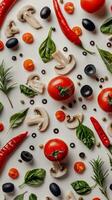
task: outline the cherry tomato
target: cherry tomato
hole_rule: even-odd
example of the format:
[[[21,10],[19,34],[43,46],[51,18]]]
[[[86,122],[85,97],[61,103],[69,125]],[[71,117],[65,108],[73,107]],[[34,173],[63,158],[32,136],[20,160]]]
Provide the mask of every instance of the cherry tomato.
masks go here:
[[[77,36],[81,36],[82,34],[82,29],[78,26],[76,26],[72,28],[72,30]]]
[[[65,76],[59,76],[54,78],[49,82],[48,87],[48,92],[50,96],[54,99],[58,101],[63,101],[69,99],[72,95],[73,97],[75,89],[73,81],[69,78]]]
[[[55,115],[57,120],[61,122],[63,122],[64,121],[66,116],[64,112],[60,110],[56,112]]]
[[[60,161],[62,160],[67,156],[68,152],[68,147],[66,143],[62,140],[55,138],[56,139],[52,139],[47,142],[44,147],[44,153],[48,160],[53,161]]]
[[[34,42],[34,38],[32,34],[30,33],[24,33],[22,37],[23,41],[28,44],[32,44]]]
[[[74,8],[75,10],[74,5],[72,2],[67,2],[64,6],[64,10],[69,14],[73,14],[74,12]]]
[[[77,161],[74,165],[74,170],[79,174],[83,173],[84,172],[86,168],[84,163],[80,161],[78,163]]]
[[[98,103],[101,108],[106,112],[112,112],[112,88],[106,88],[104,89],[99,93],[98,98]]]
[[[30,71],[30,72],[34,70],[35,68],[34,62],[30,59],[28,59],[24,61],[23,65],[25,70]]]
[[[1,52],[4,48],[4,44],[0,39],[0,50]]]
[[[96,197],[91,200],[102,200],[100,198]]]
[[[105,4],[105,0],[80,0],[81,7],[86,11],[90,13],[93,13],[97,11]]]
[[[0,123],[0,131],[1,133],[4,129],[4,125],[1,121]]]
[[[19,177],[19,173],[17,169],[15,168],[11,168],[8,173],[9,177],[11,177],[13,179],[17,179]]]

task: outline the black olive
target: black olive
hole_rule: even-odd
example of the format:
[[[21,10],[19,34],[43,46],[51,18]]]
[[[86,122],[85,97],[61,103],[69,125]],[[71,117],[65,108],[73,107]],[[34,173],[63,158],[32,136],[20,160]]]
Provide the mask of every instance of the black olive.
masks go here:
[[[22,151],[21,154],[21,159],[26,162],[29,162],[33,160],[33,156],[30,152],[26,151]]]
[[[3,192],[8,193],[15,191],[14,190],[14,184],[12,183],[6,183],[2,185],[2,188]]]
[[[48,19],[46,18],[50,17],[51,13],[51,9],[50,8],[46,6],[45,8],[44,6],[40,12],[40,17],[43,19]]]
[[[6,43],[6,47],[10,49],[16,49],[14,48],[18,47],[18,43],[19,43],[18,39],[14,38],[9,39]]]
[[[89,31],[94,31],[95,29],[95,25],[91,20],[84,18],[86,19],[82,19],[82,24],[85,29]]]
[[[85,67],[84,71],[87,76],[94,77],[96,74],[96,69],[94,65],[93,64],[89,64]]]
[[[61,191],[59,186],[55,183],[51,183],[49,187],[50,190],[52,194],[56,197],[60,196],[61,195]]]
[[[81,89],[80,91],[82,96],[86,98],[91,96],[93,92],[93,89],[88,85],[84,85]]]

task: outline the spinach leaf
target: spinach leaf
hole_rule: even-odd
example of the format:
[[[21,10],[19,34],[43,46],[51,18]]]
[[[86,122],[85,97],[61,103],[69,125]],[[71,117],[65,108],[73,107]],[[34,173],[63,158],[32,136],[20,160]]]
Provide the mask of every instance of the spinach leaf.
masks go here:
[[[101,26],[100,29],[102,33],[110,35],[112,34],[112,17],[109,18],[105,21],[104,22]]]
[[[40,168],[41,169],[35,169],[28,171],[25,175],[24,179],[24,183],[21,185],[19,186],[21,187],[25,185],[23,184],[26,184],[30,186],[37,186],[38,187],[43,184],[46,174],[46,171],[44,169]]]
[[[21,194],[16,196],[13,200],[24,200],[24,195],[28,192],[25,192]]]
[[[4,107],[2,103],[0,101],[0,114],[2,112]]]
[[[52,54],[56,51],[56,46],[51,37],[52,32],[52,28],[50,28],[50,30],[48,34],[48,36],[42,44],[40,45],[39,50],[39,54],[42,59],[43,62],[45,63],[49,62],[52,58]]]
[[[82,195],[86,195],[90,193],[92,189],[91,188],[88,183],[82,180],[78,180],[78,181],[73,182],[71,185],[76,192],[77,194]]]
[[[10,117],[10,128],[15,128],[21,125],[24,121],[26,117],[27,113],[28,112],[29,108],[26,109],[21,111],[17,113],[16,113]]]
[[[108,71],[112,73],[112,53],[109,52],[105,50],[101,49],[97,46],[97,48],[102,59],[106,66],[108,70]]]
[[[84,144],[85,145],[90,149],[92,149],[94,146],[96,142],[96,140],[94,134],[92,130],[86,126],[82,124],[78,124],[80,125],[76,128],[76,134],[79,140],[81,140]]]
[[[31,88],[24,85],[20,85],[20,89],[21,93],[22,93],[28,97],[32,98],[33,97],[39,94]]]
[[[37,196],[36,195],[32,193],[31,195],[30,193],[29,200],[37,200]]]

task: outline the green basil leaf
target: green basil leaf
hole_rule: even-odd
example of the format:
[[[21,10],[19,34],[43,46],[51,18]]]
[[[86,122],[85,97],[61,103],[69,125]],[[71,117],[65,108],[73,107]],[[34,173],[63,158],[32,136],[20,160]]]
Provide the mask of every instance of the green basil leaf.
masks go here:
[[[13,200],[24,200],[24,195],[28,192],[25,192],[21,194],[16,196]]]
[[[82,124],[80,124],[76,129],[76,134],[79,140],[81,140],[85,146],[86,145],[89,149],[92,149],[94,146],[96,142],[96,140],[94,134],[92,130],[86,126]]]
[[[86,195],[90,193],[92,189],[91,188],[88,183],[82,180],[78,180],[78,181],[73,182],[71,185],[76,192],[77,194],[82,195]]]
[[[42,44],[40,45],[39,50],[39,54],[43,62],[46,63],[50,61],[51,59],[52,61],[52,55],[56,50],[56,46],[51,37],[52,31],[52,27],[49,32],[48,36]]]
[[[0,114],[2,112],[4,107],[2,103],[0,101]]]
[[[112,34],[112,17],[109,18],[105,21],[104,22],[101,26],[100,29],[102,33],[110,35]]]
[[[31,98],[39,94],[31,88],[24,85],[20,85],[20,89],[21,93],[22,93],[28,97]]]
[[[16,113],[10,117],[10,128],[15,128],[21,125],[24,121],[26,117],[27,113],[28,112],[29,108],[26,109],[21,111],[17,113]]]
[[[112,73],[112,53],[109,52],[105,50],[101,49],[97,46],[97,48],[102,59],[106,66],[108,70],[108,71]]]
[[[30,193],[29,200],[37,200],[37,196],[36,195],[32,193],[31,195]]]
[[[21,185],[19,186],[21,187],[25,184],[29,185],[30,186],[37,186],[38,187],[43,184],[46,174],[46,171],[44,169],[40,168],[41,169],[35,169],[28,171],[25,175],[24,179],[24,183]]]

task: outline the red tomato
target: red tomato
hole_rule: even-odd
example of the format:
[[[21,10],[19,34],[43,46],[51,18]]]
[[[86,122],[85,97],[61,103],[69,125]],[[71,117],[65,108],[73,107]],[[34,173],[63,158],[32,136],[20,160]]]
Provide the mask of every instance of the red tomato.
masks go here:
[[[93,13],[97,11],[105,4],[105,0],[80,0],[81,6],[84,10],[90,13]]]
[[[56,139],[52,139],[47,142],[44,147],[44,153],[47,158],[51,161],[60,161],[62,160],[67,156],[68,152],[68,147],[66,143],[62,140],[55,138]]]
[[[69,99],[72,95],[73,97],[75,89],[73,81],[69,78],[65,76],[59,76],[54,78],[49,82],[48,87],[48,92],[50,96],[54,99],[58,101],[63,101]]]
[[[13,179],[17,179],[19,175],[19,173],[17,169],[15,168],[11,168],[8,173],[9,177],[11,177]]]
[[[1,133],[4,129],[4,125],[1,121],[0,123],[0,131]]]
[[[106,88],[102,90],[98,96],[98,103],[101,108],[106,112],[112,112],[112,88]]]
[[[64,121],[66,116],[64,112],[60,110],[56,112],[55,115],[57,120],[61,122],[63,122]]]
[[[96,197],[91,200],[102,200],[100,198]]]
[[[74,4],[71,2],[67,2],[64,6],[64,10],[69,14],[73,14],[74,12]]]
[[[83,173],[85,171],[85,167],[86,168],[84,163],[80,161],[78,163],[77,161],[74,165],[74,170],[79,174]]]

